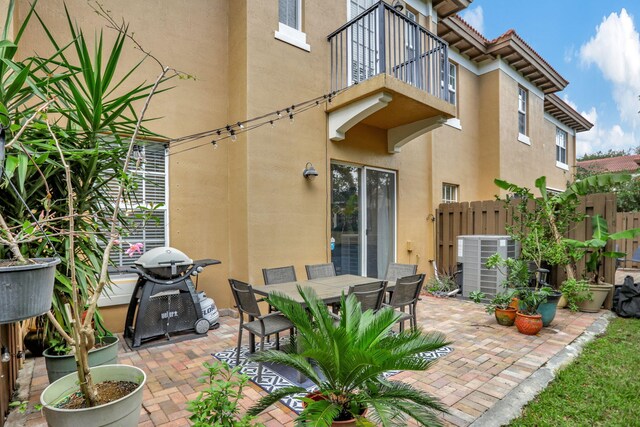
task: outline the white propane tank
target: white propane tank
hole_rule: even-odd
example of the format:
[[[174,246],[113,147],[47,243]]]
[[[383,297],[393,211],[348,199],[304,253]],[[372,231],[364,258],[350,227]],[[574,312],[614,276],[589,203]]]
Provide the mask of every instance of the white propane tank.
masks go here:
[[[207,297],[205,292],[201,291],[202,292],[198,292],[198,298],[200,303],[203,316],[209,323],[210,327],[212,327],[218,323],[219,315],[218,311],[213,299]]]

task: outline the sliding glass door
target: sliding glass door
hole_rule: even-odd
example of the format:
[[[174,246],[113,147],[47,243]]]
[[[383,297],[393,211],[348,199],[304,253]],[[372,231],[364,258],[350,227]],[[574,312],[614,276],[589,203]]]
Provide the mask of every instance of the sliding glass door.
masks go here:
[[[332,261],[336,267],[338,274],[353,274],[384,278],[388,264],[395,260],[396,204],[396,172],[385,170],[337,163],[333,163],[331,168],[332,180],[331,226],[332,248]]]

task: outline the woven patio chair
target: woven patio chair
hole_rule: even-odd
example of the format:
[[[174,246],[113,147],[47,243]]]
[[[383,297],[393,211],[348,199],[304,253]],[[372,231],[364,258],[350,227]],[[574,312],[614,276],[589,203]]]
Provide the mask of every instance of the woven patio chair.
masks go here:
[[[294,266],[285,266],[287,267],[267,268],[263,268],[262,271],[265,285],[269,285],[290,282],[294,282],[297,280]]]
[[[305,267],[308,279],[310,280],[319,278],[336,276],[336,272],[335,267],[333,263],[329,263],[325,264],[305,265]]]
[[[293,324],[279,312],[275,311],[265,315],[262,315],[255,295],[252,286],[246,283],[233,279],[229,279],[229,281],[240,319],[237,346],[236,367],[239,363],[242,340],[243,330],[247,330],[251,334],[260,338],[260,351],[264,351],[264,338],[272,335],[276,335],[276,349],[279,349],[279,333],[288,330],[293,330]],[[258,374],[258,381],[261,381],[262,367],[262,363],[259,363]],[[249,321],[245,322],[244,315],[247,315]]]
[[[400,324],[400,332],[404,331],[404,322],[409,319],[412,330],[417,327],[417,303],[419,299],[419,295],[422,288],[425,276],[424,274],[418,274],[397,279],[393,292],[388,303],[383,305],[393,307],[397,313],[402,314],[398,321]],[[405,312],[405,307],[408,307],[409,311]]]
[[[413,264],[408,264],[390,263],[386,273],[385,280],[390,281],[394,281],[402,277],[408,276],[415,275],[417,271],[417,265]]]

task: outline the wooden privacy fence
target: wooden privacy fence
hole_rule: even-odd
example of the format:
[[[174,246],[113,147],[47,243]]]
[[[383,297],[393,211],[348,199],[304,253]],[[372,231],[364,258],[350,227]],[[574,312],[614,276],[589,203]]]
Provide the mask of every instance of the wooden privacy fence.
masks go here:
[[[624,213],[618,213],[616,221],[617,226],[617,230],[625,230],[635,228],[640,228],[640,212],[626,212]],[[640,247],[640,235],[634,239],[622,240],[617,243],[617,247],[620,252],[626,252],[626,259],[630,260],[632,256]],[[622,261],[619,266],[623,268],[640,268],[640,262]]]
[[[436,257],[437,265],[445,271],[453,271],[457,262],[457,235],[506,235],[506,225],[513,225],[513,218],[510,209],[506,209],[503,201],[478,201],[441,204],[436,212]],[[592,233],[591,216],[598,214],[607,220],[610,232],[617,231],[618,215],[616,211],[616,195],[611,193],[587,195],[576,210],[589,216],[582,222],[574,225],[566,237],[578,240],[585,240],[591,237]],[[616,261],[607,257],[604,264],[604,280],[611,284],[615,281],[615,275]],[[560,268],[552,274],[554,283],[559,284],[566,278],[565,269]],[[630,220],[626,216],[624,221],[633,221],[640,222],[640,214],[623,214],[634,218]],[[633,242],[625,242],[625,247],[638,247],[638,241]],[[578,265],[578,272],[583,271],[584,267],[584,259]],[[611,244],[606,250],[615,250],[615,245]],[[629,258],[632,252],[627,251]],[[619,241],[617,246],[621,248]]]

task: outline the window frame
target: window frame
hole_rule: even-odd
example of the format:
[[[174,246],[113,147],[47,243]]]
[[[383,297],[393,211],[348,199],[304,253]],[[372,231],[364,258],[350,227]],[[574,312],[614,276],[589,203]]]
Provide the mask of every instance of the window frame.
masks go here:
[[[441,199],[441,203],[457,203],[459,200],[459,186],[460,185],[446,182],[443,182],[442,185]],[[450,190],[448,196],[450,197],[447,197],[447,189]]]
[[[142,169],[136,168],[127,173],[132,175],[141,176],[140,180],[142,200],[132,200],[129,202],[125,200],[121,200],[120,205],[120,209],[125,216],[128,211],[134,212],[143,208],[148,208],[159,203],[154,201],[147,201],[147,188],[148,184],[147,177],[163,177],[164,193],[164,200],[160,206],[154,208],[154,212],[163,212],[164,221],[158,227],[163,229],[164,233],[161,246],[169,246],[169,226],[170,222],[169,217],[169,174],[168,147],[165,143],[141,141],[135,145],[144,149],[149,146],[158,146],[163,147],[164,158],[163,167],[163,172],[153,171],[147,171],[144,167],[144,161],[141,165]],[[110,256],[111,260],[117,269],[126,267],[134,261],[136,257],[131,257],[131,262],[123,262],[130,259],[125,253],[128,248],[128,244],[143,242],[143,252],[148,250],[147,240],[157,240],[144,237],[140,239],[128,236],[124,236],[119,239],[119,245],[114,247]],[[141,230],[135,232],[144,236],[146,225],[143,225]]]
[[[302,11],[303,5],[303,0],[278,0],[278,30],[275,31],[274,38],[299,48],[308,52],[310,51],[310,46],[306,41],[306,34],[302,31],[303,23],[303,15]],[[296,27],[293,27],[281,21],[280,12],[280,1],[295,1],[297,5],[296,22]]]
[[[528,132],[527,114],[528,106],[528,90],[521,86],[518,86],[518,133],[523,136],[527,136]],[[522,124],[523,128],[521,128],[521,122],[520,117],[523,116]]]
[[[556,166],[563,169],[568,170],[568,132],[556,126],[556,145],[555,143],[556,151]],[[564,159],[562,159],[562,154],[564,155]]]
[[[448,94],[448,100],[452,105],[457,106],[457,77],[458,65],[450,60],[448,61],[449,71]],[[453,92],[453,100],[450,98]],[[453,77],[453,87],[451,83]]]

